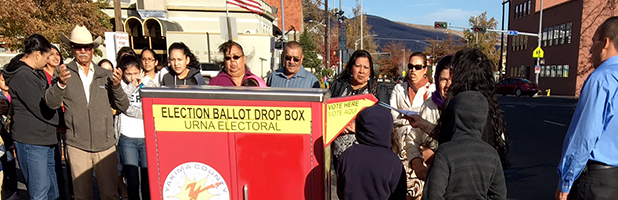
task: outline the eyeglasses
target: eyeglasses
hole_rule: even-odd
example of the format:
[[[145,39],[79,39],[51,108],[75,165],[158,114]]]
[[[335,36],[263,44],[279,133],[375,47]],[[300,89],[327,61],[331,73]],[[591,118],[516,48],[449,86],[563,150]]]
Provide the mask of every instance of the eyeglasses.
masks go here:
[[[233,55],[235,56],[228,57],[230,56],[226,56],[224,57],[225,61],[232,60],[230,59],[237,60],[241,57],[243,56]]]
[[[153,62],[156,60],[153,58],[141,58],[141,61],[146,62]]]
[[[285,59],[287,61],[289,61],[293,60],[295,62],[300,62],[300,58],[291,56],[286,56]]]
[[[81,50],[83,49],[87,51],[91,51],[93,48],[93,46],[91,45],[80,45],[74,44],[70,47],[72,47],[72,49],[77,50]]]
[[[428,66],[418,65],[414,65],[410,63],[408,63],[408,68],[409,70],[413,69],[420,70]]]

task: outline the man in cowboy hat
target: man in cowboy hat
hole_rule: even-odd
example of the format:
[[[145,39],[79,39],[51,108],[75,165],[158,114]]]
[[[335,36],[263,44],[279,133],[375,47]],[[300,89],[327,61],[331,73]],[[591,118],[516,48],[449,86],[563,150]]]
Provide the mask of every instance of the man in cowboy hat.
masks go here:
[[[92,62],[93,52],[101,43],[101,37],[97,37],[94,41],[88,29],[82,26],[76,26],[72,31],[69,39],[62,33],[61,38],[64,43],[71,47],[75,59],[66,65],[58,67],[58,77],[76,77],[67,80],[65,84],[61,83],[54,84],[46,91],[45,98],[50,108],[57,109],[63,102],[65,107],[66,140],[69,162],[71,170],[74,189],[74,199],[93,199],[92,183],[93,171],[96,173],[101,199],[118,200],[117,185],[117,159],[115,145],[115,138],[112,115],[110,107],[124,112],[130,106],[126,95],[120,85],[122,74],[121,70],[115,69],[112,73],[98,66]]]

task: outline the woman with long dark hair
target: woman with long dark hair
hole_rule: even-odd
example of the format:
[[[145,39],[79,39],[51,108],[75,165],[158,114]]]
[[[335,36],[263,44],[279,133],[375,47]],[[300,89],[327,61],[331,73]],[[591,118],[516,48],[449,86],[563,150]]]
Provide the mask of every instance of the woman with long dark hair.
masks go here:
[[[166,86],[191,85],[206,85],[205,81],[200,73],[200,63],[196,56],[192,52],[187,45],[181,42],[176,42],[171,44],[168,50],[169,54],[168,58],[170,64],[169,69],[169,73],[165,74],[161,83],[161,85]]]
[[[494,92],[495,88],[495,84],[493,73],[494,64],[479,49],[468,49],[457,52],[453,61],[453,72],[452,83],[447,96],[447,100],[465,91],[478,91],[486,98],[489,106],[489,113],[487,123],[481,139],[494,147],[500,156],[503,168],[508,168],[509,164],[507,154],[509,149],[508,142],[509,138],[503,116],[502,111],[499,107],[496,95]],[[454,131],[444,127],[439,120],[431,135],[431,136],[438,139],[439,144],[450,141]]]
[[[386,102],[388,98],[388,92],[387,88],[377,82],[370,53],[364,50],[356,50],[351,56],[344,70],[332,84],[330,89],[331,93],[331,97],[337,97],[350,96],[364,94],[373,94],[381,101]],[[335,159],[336,160],[345,150],[356,142],[355,131],[355,123],[351,122],[343,131],[342,134],[335,139],[332,146]]]

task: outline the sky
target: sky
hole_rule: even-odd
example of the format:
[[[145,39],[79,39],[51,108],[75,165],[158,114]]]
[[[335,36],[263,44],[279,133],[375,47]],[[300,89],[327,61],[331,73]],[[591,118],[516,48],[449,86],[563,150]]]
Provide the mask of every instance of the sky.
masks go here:
[[[363,0],[363,12],[370,15],[376,15],[394,21],[400,21],[414,24],[429,25],[433,26],[434,21],[445,21],[451,26],[469,27],[468,19],[472,16],[478,15],[487,10],[488,19],[495,18],[498,23],[498,29],[501,28],[502,8],[502,4],[503,0]],[[342,9],[347,17],[352,17],[352,8],[355,7],[357,2],[360,4],[360,0],[342,0]],[[329,0],[329,8],[339,7],[339,0]],[[505,30],[508,25],[508,2],[505,6]]]

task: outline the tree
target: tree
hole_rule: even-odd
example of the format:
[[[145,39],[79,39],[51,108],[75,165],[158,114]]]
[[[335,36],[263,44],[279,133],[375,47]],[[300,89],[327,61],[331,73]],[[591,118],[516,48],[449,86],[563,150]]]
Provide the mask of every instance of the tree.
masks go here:
[[[406,49],[404,42],[398,42],[392,41],[384,46],[382,50],[385,53],[390,53],[390,57],[379,56],[376,64],[380,65],[379,72],[382,74],[386,74],[390,77],[398,77],[403,74],[401,73],[404,68],[402,65],[406,60],[405,56],[410,54],[410,50]],[[405,53],[401,51],[405,49]]]
[[[109,21],[109,17],[101,10],[108,7],[108,1],[72,0],[19,0],[15,1],[0,0],[0,34],[0,42],[5,44],[6,48],[11,51],[21,51],[23,47],[23,39],[35,33],[41,34],[45,37],[52,43],[62,43],[60,39],[60,34],[69,35],[75,25],[83,25],[91,31],[94,36],[103,36],[105,31],[110,31],[112,26]],[[64,45],[63,56],[72,56],[67,53],[68,47]]]
[[[450,34],[448,34],[446,39],[440,40],[428,38],[427,41],[429,44],[429,46],[425,48],[424,53],[431,56],[431,62],[436,64],[439,59],[447,55],[454,55],[456,52],[465,48],[464,43],[460,41],[456,41],[456,39]]]
[[[499,53],[499,49],[496,47],[499,42],[499,34],[495,32],[475,33],[470,30],[464,30],[464,35],[463,39],[468,42],[466,42],[466,47],[473,47],[478,49],[482,51],[494,64],[494,71],[498,71]],[[488,29],[496,29],[497,25],[497,21],[493,17],[488,20],[487,16],[487,12],[484,12],[479,15],[470,17],[469,22],[470,27],[478,26],[485,27]]]
[[[315,69],[316,68],[321,67],[320,61],[317,56],[316,47],[311,38],[306,28],[304,29],[301,35],[299,43],[301,44],[303,51],[304,58],[303,63],[302,63],[305,68],[311,68]]]
[[[346,20],[347,26],[347,31],[346,29],[347,37],[347,49],[355,49],[355,41],[361,37],[360,30],[361,23],[363,23],[363,36],[367,36],[362,39],[363,41],[363,49],[369,52],[376,52],[377,46],[373,40],[373,33],[370,32],[372,26],[367,23],[367,17],[364,13],[361,19],[360,14],[360,5],[357,0],[356,7],[352,8],[353,13],[355,17],[351,19]],[[358,49],[360,49],[360,40],[359,43]]]

